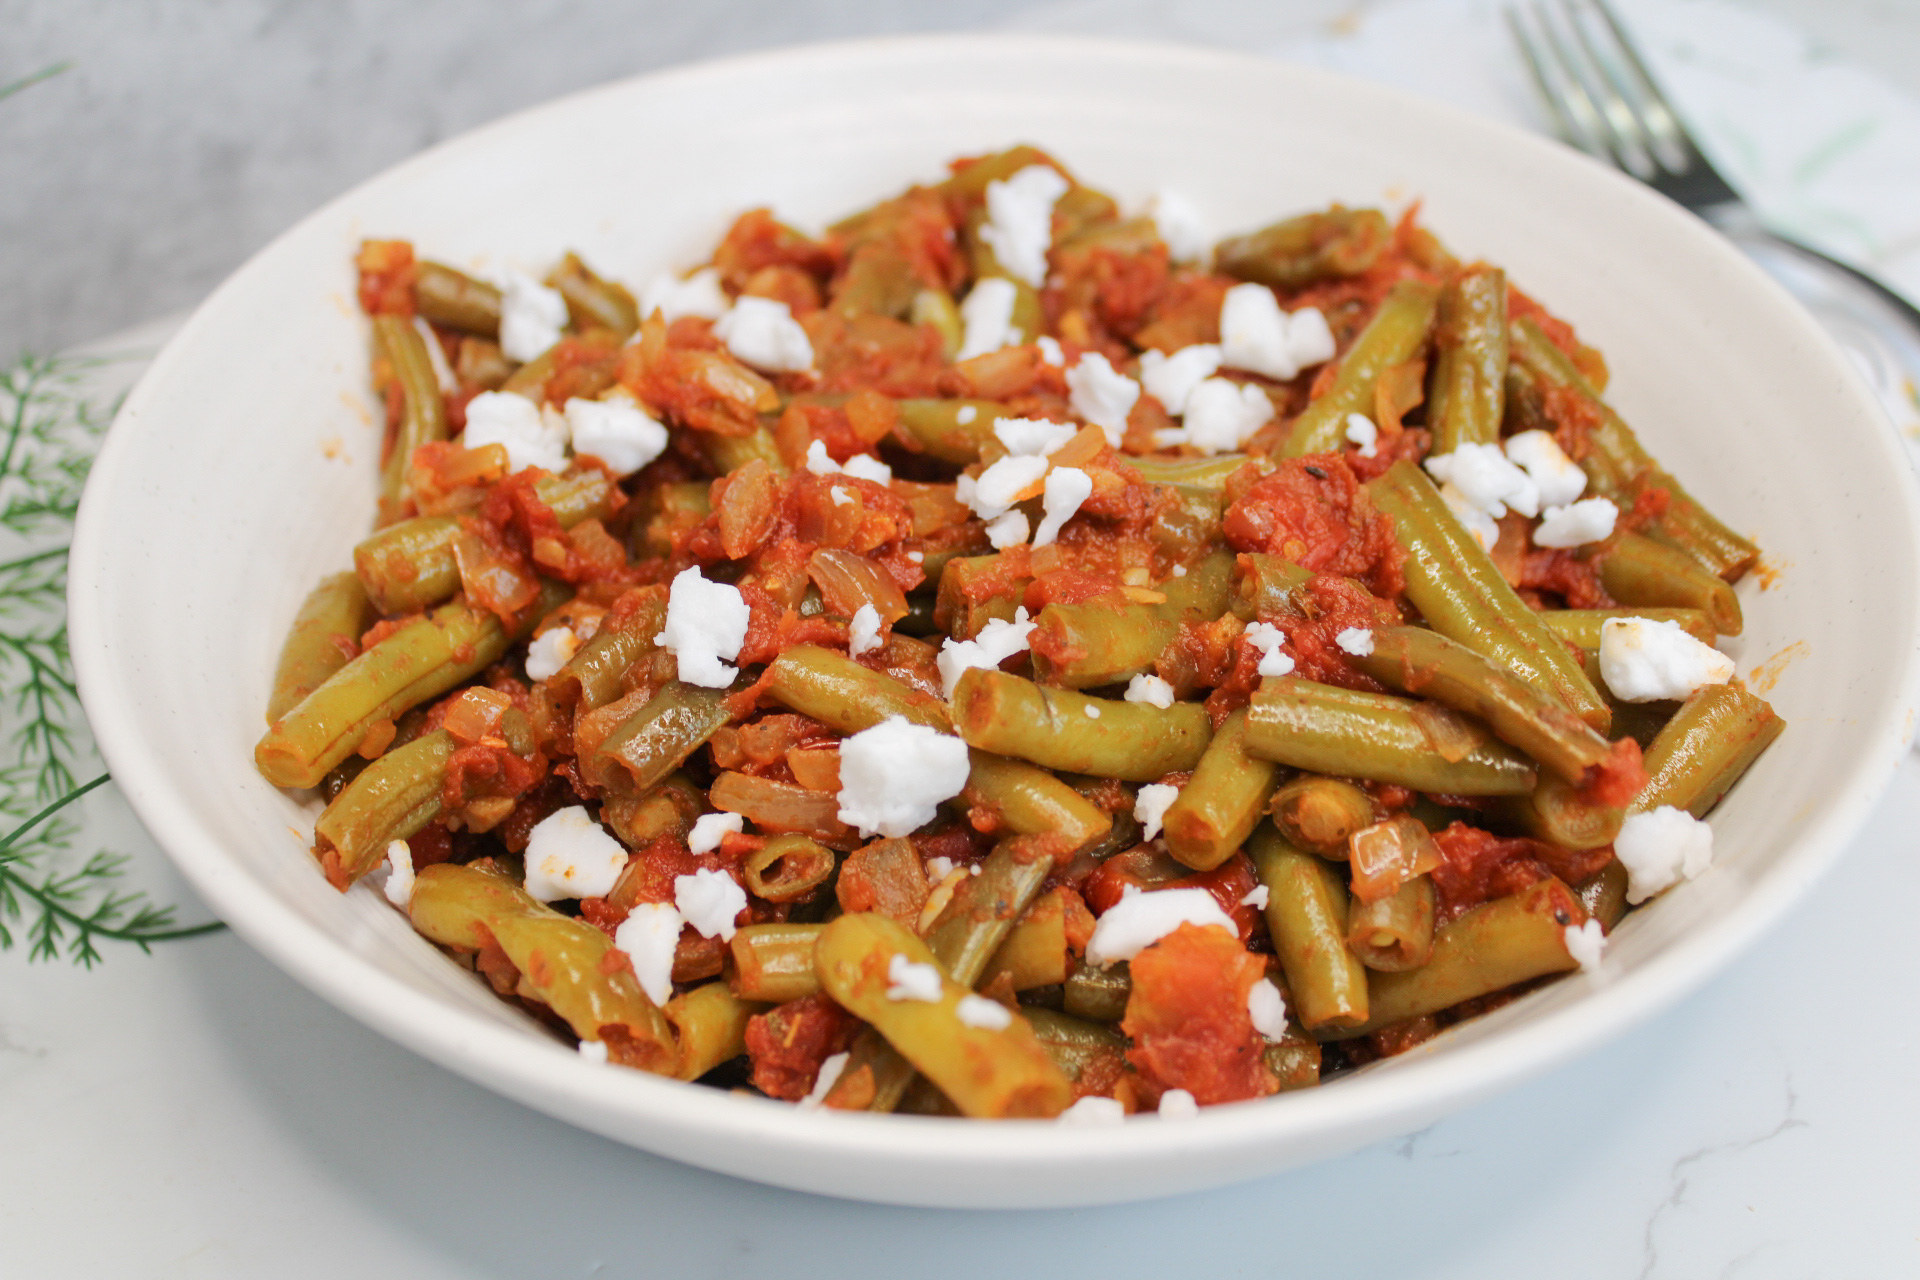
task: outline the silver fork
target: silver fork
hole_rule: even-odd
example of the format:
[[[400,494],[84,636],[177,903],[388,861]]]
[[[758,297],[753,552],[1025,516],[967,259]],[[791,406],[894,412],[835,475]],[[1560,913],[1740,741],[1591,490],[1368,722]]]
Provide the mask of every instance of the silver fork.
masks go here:
[[[1907,422],[1920,418],[1914,388],[1920,385],[1920,310],[1870,276],[1811,247],[1769,231],[1729,183],[1713,168],[1657,85],[1622,24],[1604,0],[1532,0],[1524,7],[1507,7],[1506,20],[1563,139],[1603,161],[1619,167],[1713,224],[1807,305],[1855,358],[1891,411],[1904,406]]]

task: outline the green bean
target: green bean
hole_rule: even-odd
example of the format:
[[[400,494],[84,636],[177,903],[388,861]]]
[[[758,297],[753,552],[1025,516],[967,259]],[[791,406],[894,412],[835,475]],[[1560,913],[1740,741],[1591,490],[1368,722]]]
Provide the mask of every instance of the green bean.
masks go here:
[[[755,460],[764,461],[778,477],[787,477],[791,470],[779,449],[773,431],[763,424],[745,435],[724,435],[703,431],[693,431],[695,442],[718,474],[729,475]]]
[[[1221,492],[1190,486],[1167,486],[1171,500],[1161,503],[1155,511],[1147,531],[1154,546],[1165,559],[1183,565],[1222,542],[1225,496]]]
[[[1008,830],[1025,835],[1056,831],[1066,837],[1077,850],[1105,836],[1113,825],[1108,815],[1051,773],[1023,762],[978,750],[969,750],[971,766],[966,795],[970,803],[993,811]]]
[[[1222,241],[1215,250],[1216,269],[1227,276],[1265,284],[1280,291],[1294,291],[1319,281],[1362,275],[1376,262],[1391,240],[1391,228],[1383,214],[1377,209],[1349,209],[1337,204],[1326,210],[1296,216],[1254,232]]]
[[[1587,770],[1609,758],[1611,744],[1554,698],[1519,680],[1478,653],[1435,632],[1415,627],[1375,628],[1372,653],[1348,659],[1350,663],[1391,688],[1430,699],[1484,721],[1494,734],[1571,783],[1581,782]]]
[[[1168,851],[1182,863],[1199,871],[1212,870],[1237,851],[1261,818],[1279,775],[1279,766],[1246,753],[1246,710],[1235,710],[1214,733],[1191,778],[1163,816]]]
[[[776,702],[820,722],[842,734],[858,733],[896,715],[942,732],[953,731],[945,706],[936,698],[912,688],[884,674],[870,670],[843,655],[811,645],[799,645],[782,652],[767,669],[766,695]]]
[[[1355,902],[1351,907],[1345,939],[1350,950],[1369,969],[1382,972],[1394,972],[1417,968],[1427,963],[1432,950],[1437,896],[1430,877],[1423,874],[1404,882],[1393,894],[1372,902]]]
[[[657,651],[656,639],[665,623],[667,601],[663,590],[658,598],[648,599],[622,627],[600,629],[546,684],[555,701],[588,712],[613,701],[624,693],[624,677],[637,661]]]
[[[1257,874],[1269,893],[1265,914],[1276,954],[1285,973],[1295,1013],[1309,1031],[1358,1025],[1370,1017],[1366,969],[1346,944],[1349,909],[1347,891],[1338,873],[1324,860],[1288,844],[1270,824],[1256,829],[1248,848]]]
[[[449,732],[438,730],[389,751],[362,769],[328,805],[316,821],[314,851],[332,884],[341,891],[379,866],[391,841],[407,839],[425,827],[441,810],[444,773],[457,745]]]
[[[972,639],[992,620],[1013,621],[1021,599],[1032,580],[1030,576],[1009,574],[998,552],[987,555],[957,557],[948,562],[939,580],[935,613],[935,622],[955,639]]]
[[[1504,413],[1506,368],[1509,362],[1506,312],[1508,288],[1503,270],[1480,263],[1455,275],[1441,291],[1435,334],[1435,358],[1426,421],[1433,434],[1433,454],[1446,454],[1464,443],[1498,444]]]
[[[624,774],[616,772],[606,780],[602,819],[629,848],[644,849],[662,836],[671,835],[683,841],[697,820],[707,810],[706,793],[683,773],[674,773],[652,788],[642,790],[623,780]]]
[[[1434,1013],[1531,979],[1579,967],[1565,946],[1565,927],[1581,923],[1586,916],[1578,898],[1559,880],[1549,877],[1519,893],[1477,906],[1436,931],[1428,963],[1414,970],[1374,974],[1369,985],[1370,1014],[1364,1025],[1335,1031],[1322,1039],[1363,1035],[1406,1019]]]
[[[993,426],[1000,418],[1015,416],[1005,405],[991,400],[906,398],[897,402],[898,434],[908,446],[941,461],[965,467],[979,461],[983,445],[995,439]]]
[[[970,988],[978,982],[990,959],[1006,939],[1016,920],[1031,904],[1055,866],[1044,838],[1017,837],[1001,841],[981,865],[980,875],[970,875],[959,883],[947,905],[924,934],[927,945],[954,981]]]
[[[874,1026],[893,1048],[938,1086],[964,1114],[974,1117],[1047,1117],[1059,1114],[1072,1100],[1071,1085],[1043,1048],[1025,1020],[1016,1016],[1007,1028],[994,1030],[963,1023],[956,1009],[969,989],[942,974],[942,993],[938,1001],[888,999],[889,964],[896,955],[912,963],[938,966],[926,944],[896,922],[876,913],[856,913],[840,917],[824,928],[816,948],[816,965],[823,990],[836,1003]]]
[[[1508,325],[1513,360],[1525,364],[1540,384],[1564,389],[1582,399],[1594,423],[1586,438],[1590,447],[1578,461],[1590,478],[1592,493],[1612,499],[1623,511],[1631,508],[1638,494],[1656,489],[1667,489],[1670,498],[1664,514],[1647,528],[1654,538],[1685,552],[1727,581],[1736,581],[1758,560],[1758,548],[1714,517],[1646,452],[1631,429],[1602,399],[1574,362],[1554,344],[1531,318],[1519,317]]]
[[[1152,781],[1168,773],[1196,767],[1211,735],[1210,722],[1202,705],[1178,702],[1165,709],[1150,704],[1098,699],[1068,690],[1044,688],[1031,681],[1001,672],[970,668],[958,680],[951,703],[956,728],[969,745],[1055,769],[1138,782]]]
[[[1130,968],[1127,962],[1121,961],[1109,966],[1094,966],[1079,960],[1064,985],[1063,1006],[1067,1013],[1078,1018],[1099,1023],[1118,1023],[1124,1016],[1131,992]]]
[[[712,982],[672,997],[662,1011],[676,1030],[681,1059],[676,1075],[680,1080],[696,1080],[714,1068],[746,1052],[745,1033],[749,1019],[765,1006],[740,999],[724,982]]]
[[[1629,876],[1625,868],[1617,859],[1613,859],[1573,888],[1591,918],[1599,919],[1605,929],[1610,932],[1625,914]]]
[[[747,857],[743,869],[747,890],[768,902],[788,902],[804,896],[826,882],[834,873],[837,865],[832,851],[802,834],[774,835],[767,843]]]
[[[1246,620],[1283,616],[1304,617],[1300,594],[1314,575],[1311,571],[1281,557],[1262,553],[1248,553],[1240,556],[1238,561],[1239,573],[1233,603],[1234,613]]]
[[[489,338],[497,338],[503,302],[500,290],[443,264],[421,260],[414,286],[415,306],[421,315],[434,324]]]
[[[1597,803],[1585,797],[1578,786],[1557,776],[1545,775],[1530,794],[1504,798],[1497,802],[1497,811],[1509,822],[1522,828],[1528,835],[1568,849],[1583,850],[1603,847],[1613,841],[1626,815],[1626,809]]]
[[[1270,811],[1277,830],[1292,844],[1329,860],[1344,861],[1349,858],[1349,842],[1353,834],[1379,821],[1379,812],[1372,797],[1360,787],[1345,780],[1305,773],[1283,785],[1271,798]]]
[[[643,506],[644,520],[635,522],[630,536],[635,544],[634,555],[666,558],[674,555],[674,535],[688,533],[711,513],[710,481],[686,481],[662,484],[651,491]]]
[[[1006,936],[983,967],[976,986],[989,990],[1004,979],[1008,989],[1019,992],[1064,984],[1070,974],[1072,958],[1069,951],[1065,890],[1057,889],[1037,897],[1013,923]]]
[[[457,601],[405,624],[342,667],[293,708],[271,724],[255,750],[256,767],[274,786],[311,787],[357,748],[371,727],[449,690],[504,656],[511,639],[495,616]]]
[[[1631,532],[1623,532],[1612,544],[1593,559],[1603,586],[1615,599],[1628,606],[1663,606],[1704,612],[1719,635],[1739,635],[1743,626],[1742,608],[1732,587],[1686,552]]]
[[[373,615],[359,579],[353,573],[338,573],[323,580],[305,599],[286,638],[277,664],[266,716],[269,724],[306,697],[348,662]]]
[[[1427,343],[1438,306],[1438,288],[1416,280],[1402,280],[1391,288],[1372,319],[1341,358],[1331,386],[1313,401],[1292,423],[1276,455],[1286,458],[1335,451],[1344,446],[1348,415],[1355,413],[1375,416],[1375,389],[1381,377],[1391,369],[1416,359]]]
[[[782,1003],[813,994],[820,989],[814,966],[814,950],[823,924],[770,923],[740,926],[728,944],[732,964],[729,979],[736,994],[746,1000]]]
[[[1118,202],[1105,193],[1071,179],[1072,185],[1059,199],[1054,208],[1054,216],[1062,227],[1058,239],[1061,244],[1107,243],[1134,252],[1144,251],[1150,244],[1160,243],[1157,228],[1150,218],[1139,218],[1123,223],[1118,221]]]
[[[617,763],[631,775],[634,786],[644,790],[662,781],[733,717],[726,690],[704,688],[671,681],[608,735],[588,763],[588,776],[603,776]]]
[[[922,288],[914,295],[908,315],[910,323],[917,325],[930,325],[939,333],[944,357],[950,361],[964,342],[964,323],[952,296],[944,289]]]
[[[1149,483],[1201,490],[1217,494],[1224,492],[1228,478],[1249,462],[1249,456],[1242,453],[1229,453],[1207,457],[1189,458],[1158,456],[1128,457],[1125,461]]]
[[[1265,1053],[1266,1064],[1279,1083],[1278,1093],[1314,1086],[1321,1082],[1322,1052],[1320,1043],[1290,1022],[1284,1040],[1267,1045]]]
[[[1703,817],[1784,729],[1785,724],[1768,703],[1735,684],[1703,686],[1688,697],[1645,754],[1644,763],[1650,779],[1631,807],[1638,812],[1666,805],[1684,809],[1697,818]]]
[[[1459,760],[1448,760],[1434,748],[1414,711],[1420,704],[1408,699],[1337,688],[1289,676],[1264,680],[1248,707],[1246,749],[1250,754],[1311,772],[1393,783],[1418,790],[1463,795],[1520,795],[1534,788],[1536,773],[1524,756],[1495,740],[1478,743]]]
[[[976,158],[954,172],[938,186],[937,190],[952,204],[970,204],[984,201],[988,183],[1004,180],[1032,165],[1039,164],[1054,168],[1071,182],[1071,175],[1039,149],[1027,144],[1020,144],[1004,151]]]
[[[866,315],[879,315],[897,319],[909,316],[923,285],[913,263],[896,239],[886,235],[876,235],[855,243],[850,247],[845,266],[833,284],[830,306],[835,313],[849,320]]]
[[[1559,638],[1590,652],[1598,652],[1603,623],[1610,618],[1644,618],[1652,620],[1678,622],[1686,632],[1703,643],[1712,644],[1718,636],[1713,623],[1704,611],[1691,608],[1646,607],[1638,608],[1617,608],[1574,610],[1544,610],[1539,613],[1540,620]]]
[[[1104,1074],[1123,1061],[1128,1042],[1108,1026],[1050,1010],[1028,1006],[1021,1010],[1042,1046],[1069,1080],[1077,1084],[1089,1069],[1100,1068]]]
[[[449,438],[446,410],[435,369],[424,339],[409,317],[383,314],[373,317],[374,337],[379,350],[385,355],[403,397],[399,426],[382,466],[381,498],[388,504],[400,504],[409,494],[408,471],[415,451],[420,445]]]
[[[1549,692],[1577,716],[1603,733],[1610,722],[1606,704],[1588,681],[1579,663],[1505,580],[1488,555],[1446,507],[1434,485],[1412,462],[1402,459],[1367,487],[1377,507],[1393,518],[1399,542],[1407,553],[1403,566],[1407,596],[1434,631],[1475,650],[1532,687]]]
[[[495,943],[519,971],[522,988],[553,1009],[581,1039],[607,1043],[611,1061],[665,1075],[674,1075],[681,1065],[681,1052],[670,1023],[642,991],[630,965],[607,963],[614,945],[606,933],[583,920],[572,919],[534,900],[519,886],[501,876],[465,865],[441,863],[419,871],[408,911],[415,929],[436,943],[470,952]]]
[[[596,327],[611,330],[624,340],[638,329],[640,319],[633,296],[623,285],[600,278],[572,252],[567,252],[548,282],[565,299],[573,328],[582,332]]]

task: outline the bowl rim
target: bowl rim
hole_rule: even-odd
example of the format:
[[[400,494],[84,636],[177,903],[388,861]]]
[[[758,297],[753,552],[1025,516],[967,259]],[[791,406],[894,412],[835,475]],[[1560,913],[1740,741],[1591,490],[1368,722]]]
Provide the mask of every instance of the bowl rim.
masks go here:
[[[1844,787],[1827,798],[1799,841],[1745,888],[1738,903],[1634,970],[1610,976],[1570,1005],[1429,1056],[1258,1104],[1211,1108],[1183,1123],[1061,1128],[1047,1124],[954,1125],[898,1115],[828,1114],[629,1072],[609,1072],[558,1044],[417,990],[335,940],[224,853],[181,798],[161,784],[159,744],[145,743],[115,697],[118,678],[104,589],[113,540],[111,492],[128,482],[123,461],[154,392],[256,265],[377,186],[406,180],[455,150],[473,148],[637,86],[693,85],[797,65],[930,54],[969,58],[1032,56],[1268,71],[1434,115],[1546,170],[1617,185],[1621,194],[1686,223],[1696,252],[1773,295],[1815,359],[1842,375],[1834,391],[1877,416],[1878,407],[1812,316],[1717,233],[1631,178],[1544,137],[1391,87],[1258,54],[1138,40],[1015,33],[882,36],[807,43],[683,64],[583,89],[507,115],[418,152],[334,197],[268,242],[212,291],[168,342],[121,406],[91,469],[75,524],[69,571],[69,631],[80,697],[103,758],[141,822],[217,915],[275,964],[334,1006],[437,1063],[536,1108],[593,1128],[583,1117],[619,1113],[628,1132],[643,1126],[664,1151],[718,1136],[813,1156],[944,1165],[957,1174],[1015,1164],[1037,1172],[1085,1167],[1090,1158],[1140,1160],[1201,1146],[1223,1154],[1288,1144],[1325,1154],[1385,1136],[1417,1119],[1458,1109],[1583,1054],[1697,989],[1780,918],[1828,868],[1864,823],[1905,749],[1911,726],[1900,723],[1920,697],[1920,650],[1910,647],[1894,688],[1860,732],[1873,749]],[[1920,546],[1920,490],[1890,428],[1874,438],[1897,478],[1894,491],[1911,542]],[[1143,1191],[1047,1202],[1092,1203],[1162,1194]],[[1238,1177],[1229,1158],[1215,1183]]]

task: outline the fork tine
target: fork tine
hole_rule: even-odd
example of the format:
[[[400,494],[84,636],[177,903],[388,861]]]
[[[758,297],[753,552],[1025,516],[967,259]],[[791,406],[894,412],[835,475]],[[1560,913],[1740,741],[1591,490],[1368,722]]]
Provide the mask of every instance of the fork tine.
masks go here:
[[[1643,181],[1650,181],[1659,169],[1644,145],[1644,134],[1630,105],[1608,81],[1593,48],[1584,33],[1571,0],[1559,0],[1561,23],[1553,23],[1542,12],[1542,24],[1556,53],[1568,73],[1569,82],[1577,87],[1588,112],[1603,122],[1605,138],[1617,164]],[[1573,44],[1569,44],[1559,28],[1563,25],[1572,32]]]
[[[1607,0],[1589,0],[1590,6],[1602,19],[1620,56],[1619,60],[1634,83],[1631,93],[1639,99],[1644,125],[1655,146],[1666,152],[1661,158],[1668,167],[1678,172],[1684,172],[1700,158],[1698,151],[1648,69],[1635,44]]]
[[[1614,158],[1606,146],[1600,120],[1576,82],[1564,91],[1560,85],[1568,80],[1565,69],[1539,41],[1515,7],[1507,7],[1505,16],[1538,90],[1553,116],[1562,139],[1604,162],[1613,163]],[[1543,21],[1536,3],[1532,12],[1536,24]]]

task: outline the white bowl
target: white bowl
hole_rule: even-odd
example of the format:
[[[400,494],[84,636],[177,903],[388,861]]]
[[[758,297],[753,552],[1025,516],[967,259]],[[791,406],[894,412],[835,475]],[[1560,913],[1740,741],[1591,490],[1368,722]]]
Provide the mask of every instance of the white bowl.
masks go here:
[[[1555,144],[1368,84],[1249,57],[1127,44],[1024,38],[935,38],[807,47],[676,70],[578,94],[438,146],[339,198],[273,242],[216,291],[160,356],[120,412],[88,483],[71,557],[71,640],[86,710],[117,781],[155,837],[223,919],[285,970],[340,1008],[450,1069],[572,1123],[675,1159],[792,1188],[898,1203],[981,1207],[1089,1204],[1183,1191],[1266,1173],[1410,1130],[1584,1051],[1691,990],[1788,908],[1859,827],[1910,736],[1916,689],[1916,501],[1906,457],[1840,355],[1796,304],[1706,227],[1646,189]],[[1427,220],[1459,254],[1493,260],[1606,351],[1617,377],[1610,397],[1663,460],[1712,508],[1762,542],[1777,585],[1744,584],[1743,675],[1772,658],[1786,733],[1714,816],[1719,862],[1620,928],[1600,979],[1567,979],[1347,1080],[1271,1100],[1095,1130],[811,1112],[583,1062],[436,952],[373,892],[329,889],[307,851],[314,806],[264,783],[251,764],[275,654],[299,601],[320,575],[341,569],[371,519],[377,445],[351,261],[362,236],[406,236],[435,257],[545,264],[567,248],[629,281],[701,259],[735,213],[760,203],[817,226],[970,154],[1033,140],[1132,207],[1163,185],[1189,196],[1222,233],[1337,200],[1364,205],[1424,196]]]

